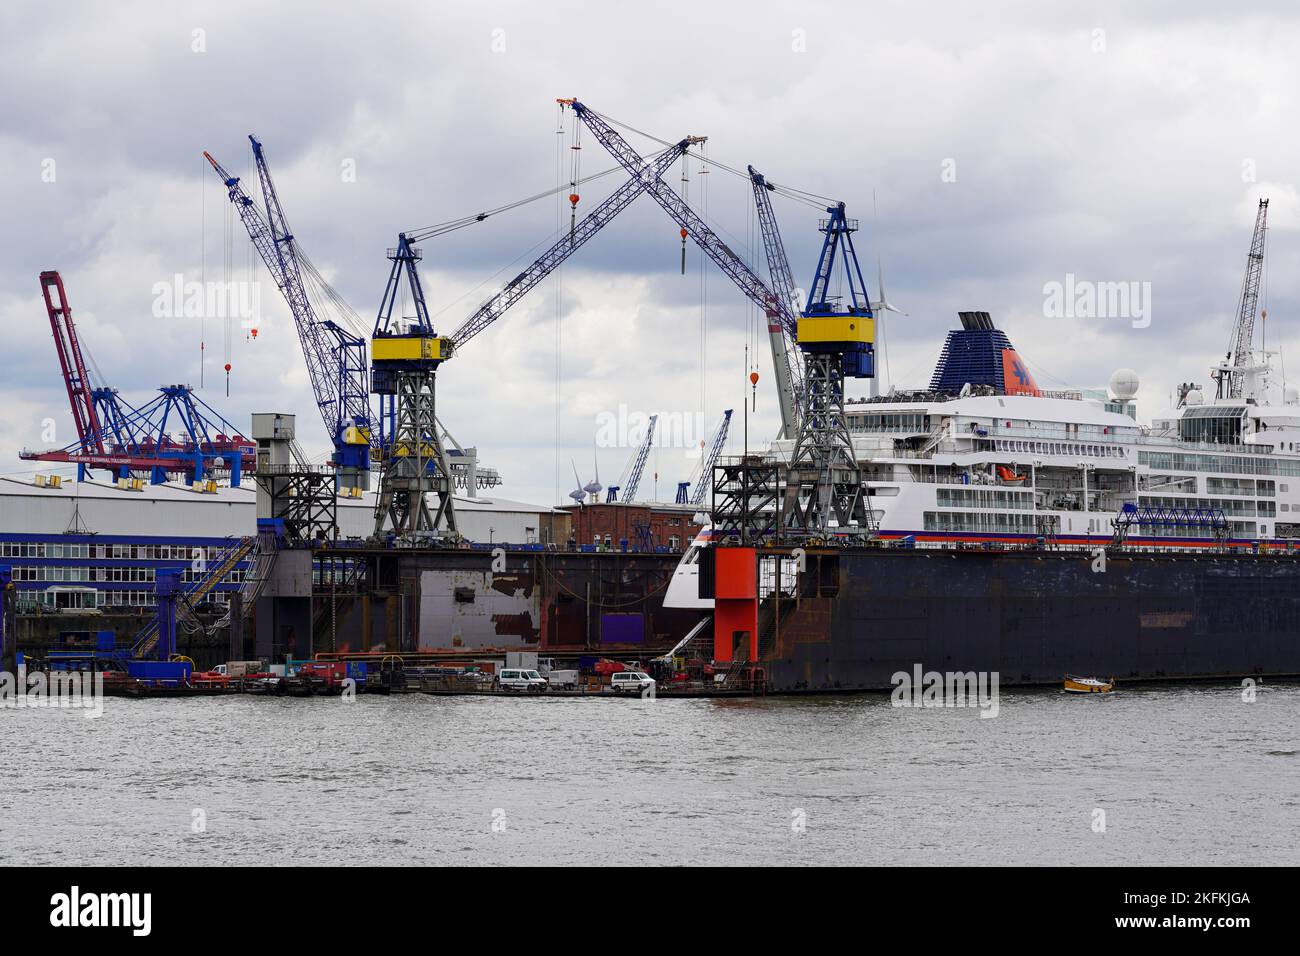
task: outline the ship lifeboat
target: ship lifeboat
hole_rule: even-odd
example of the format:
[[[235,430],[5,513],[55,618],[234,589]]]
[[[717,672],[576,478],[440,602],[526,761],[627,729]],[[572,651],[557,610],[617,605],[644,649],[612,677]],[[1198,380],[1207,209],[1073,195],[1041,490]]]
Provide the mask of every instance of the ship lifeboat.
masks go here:
[[[1104,681],[1094,677],[1082,677],[1067,675],[1064,680],[1064,691],[1071,693],[1091,694],[1100,693],[1110,693],[1114,688],[1114,680]]]
[[[1002,481],[1006,483],[1024,483],[1026,475],[1018,474],[1011,469],[1003,465],[997,465],[997,471],[999,476]]]

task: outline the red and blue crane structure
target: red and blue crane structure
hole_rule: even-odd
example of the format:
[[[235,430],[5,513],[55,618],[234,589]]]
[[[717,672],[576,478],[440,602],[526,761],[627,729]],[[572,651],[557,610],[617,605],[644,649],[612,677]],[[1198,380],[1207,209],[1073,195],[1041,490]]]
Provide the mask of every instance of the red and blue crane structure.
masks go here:
[[[239,486],[242,473],[253,470],[256,447],[209,405],[197,397],[188,385],[161,386],[158,397],[138,408],[129,404],[110,386],[94,383],[89,373],[61,276],[57,271],[41,272],[40,282],[76,431],[76,440],[62,448],[46,451],[23,450],[20,455],[24,460],[76,464],[79,482],[94,470],[107,470],[118,478],[147,477],[152,484],[162,484],[173,476],[197,483],[209,477],[228,473],[232,486]]]

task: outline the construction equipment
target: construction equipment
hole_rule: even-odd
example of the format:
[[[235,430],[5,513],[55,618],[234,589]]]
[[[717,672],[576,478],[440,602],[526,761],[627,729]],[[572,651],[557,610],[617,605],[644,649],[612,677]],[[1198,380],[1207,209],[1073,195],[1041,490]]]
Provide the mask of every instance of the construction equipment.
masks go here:
[[[421,257],[418,242],[449,231],[444,226],[402,233],[388,257],[393,264],[374,328],[371,347],[372,390],[380,396],[379,416],[384,429],[392,432],[392,441],[384,446],[380,493],[375,512],[375,535],[391,532],[403,537],[457,533],[444,445],[435,423],[435,374],[441,364],[502,315],[640,195],[691,146],[705,141],[693,135],[678,142],[648,163],[637,163],[627,182],[597,206],[532,263],[483,304],[451,336],[438,336],[429,315],[417,267]],[[403,293],[408,295],[415,314],[409,318],[398,314],[398,302]],[[434,511],[430,511],[423,497],[430,492],[438,498]]]
[[[733,410],[725,409],[722,419],[709,444],[707,452],[703,454],[689,481],[678,483],[676,503],[700,507],[712,487],[714,470],[726,442]],[[695,489],[688,494],[688,488],[693,484]]]
[[[340,490],[369,488],[371,457],[377,457],[387,437],[374,425],[369,400],[369,369],[363,325],[359,317],[337,291],[320,275],[289,229],[260,141],[250,136],[266,209],[264,215],[231,175],[205,151],[205,156],[225,185],[229,197],[292,312],[317,402],[334,449],[331,460]],[[439,425],[443,437],[450,445],[449,456],[455,484],[473,498],[479,490],[502,484],[498,470],[478,464],[475,448],[464,448]]]
[[[619,500],[619,492],[623,493],[623,500],[629,502],[634,501],[653,441],[654,432],[658,416],[653,414],[649,419],[645,432],[638,448],[629,462],[625,476],[621,476],[618,484],[612,485],[607,489],[607,502],[615,502]]]
[[[803,414],[786,478],[783,511],[784,533],[826,537],[834,519],[838,535],[858,537],[873,533],[871,516],[865,504],[866,491],[862,471],[853,448],[844,411],[844,378],[874,375],[874,318],[851,237],[858,223],[846,217],[843,202],[826,208],[830,216],[819,225],[824,238],[806,308],[798,321],[797,340],[805,358]],[[829,284],[839,260],[850,295],[845,305],[832,296]]]
[[[781,434],[793,435],[799,426],[798,393],[792,377],[783,336],[795,337],[797,320],[790,304],[782,300],[704,221],[673,189],[657,176],[644,187],[669,215],[749,298],[763,310],[770,327],[775,323],[783,326],[782,337],[770,333],[782,425]],[[559,101],[577,115],[598,140],[624,168],[633,173],[644,168],[645,161],[605,119],[578,100],[571,98]]]
[[[371,429],[371,416],[365,339],[332,319],[318,317],[304,280],[313,281],[320,293],[315,297],[329,300],[340,320],[360,327],[349,307],[338,297],[301,252],[290,230],[259,141],[249,135],[266,209],[265,217],[240,184],[239,178],[230,174],[206,151],[204,156],[227,187],[228,195],[256,248],[289,305],[295,321],[315,399],[334,446],[333,463],[337,468],[340,488],[369,488]]]
[[[112,388],[92,382],[59,272],[46,270],[39,277],[77,434],[76,440],[59,449],[44,451],[22,450],[19,456],[25,460],[77,464],[79,481],[94,469],[106,469],[121,480],[147,476],[152,484],[161,484],[174,474],[197,486],[215,474],[229,474],[231,486],[239,486],[241,474],[253,468],[253,446],[229,422],[184,385],[163,386],[158,397],[140,408],[132,407]]]
[[[1268,199],[1260,199],[1256,219],[1229,349],[1224,363],[1213,371],[1217,384],[1217,398],[1222,399],[1240,399],[1244,397],[1259,397],[1249,395],[1256,383],[1248,380],[1263,372],[1263,367],[1255,362],[1252,350],[1254,329],[1264,262],[1267,226]]]

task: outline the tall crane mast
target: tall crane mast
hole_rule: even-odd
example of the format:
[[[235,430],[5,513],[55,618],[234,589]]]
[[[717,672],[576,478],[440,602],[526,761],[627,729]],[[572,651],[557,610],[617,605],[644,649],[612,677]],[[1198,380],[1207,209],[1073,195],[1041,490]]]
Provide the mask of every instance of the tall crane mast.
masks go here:
[[[844,410],[844,378],[874,376],[874,317],[851,237],[859,223],[846,217],[843,202],[827,208],[830,217],[819,224],[824,238],[806,307],[798,322],[797,340],[805,359],[803,415],[786,477],[782,520],[785,532],[824,538],[831,530],[830,522],[834,518],[840,535],[864,536],[873,533],[862,470],[853,447]],[[841,262],[849,291],[849,302],[843,303],[829,293],[837,260]]]
[[[623,494],[622,501],[629,502],[634,500],[653,442],[654,432],[658,416],[650,415],[645,433],[628,466],[627,479],[611,486],[607,490],[607,502],[618,502],[620,490]]]
[[[374,329],[371,347],[372,390],[381,396],[380,417],[391,424],[392,440],[383,450],[383,474],[375,514],[375,535],[390,531],[402,536],[437,533],[443,528],[456,534],[456,522],[444,447],[434,420],[436,371],[442,363],[502,315],[640,195],[691,146],[705,141],[702,137],[686,137],[649,162],[642,161],[629,170],[631,178],[597,206],[532,263],[483,304],[448,337],[438,336],[430,319],[417,266],[421,256],[417,243],[432,233],[402,233],[388,256],[393,263]],[[409,294],[415,313],[409,323],[395,311],[404,288]],[[438,498],[436,509],[430,512],[424,496],[431,492]]]
[[[1268,199],[1260,199],[1259,204],[1231,341],[1225,364],[1216,370],[1217,397],[1221,399],[1242,399],[1248,370],[1254,366],[1252,351],[1254,330],[1263,268],[1267,227]]]
[[[788,302],[783,302],[690,207],[671,187],[657,177],[646,185],[646,190],[681,228],[685,230],[745,295],[763,309],[770,325],[779,322],[791,338],[795,337],[797,321]],[[598,140],[625,169],[633,173],[644,166],[644,160],[608,122],[578,100],[570,98],[559,101],[572,109]],[[783,434],[792,435],[798,427],[797,395],[783,345],[779,349],[773,336],[774,374],[777,384]]]
[[[240,184],[239,178],[230,174],[206,151],[204,155],[227,188],[229,197],[256,248],[289,305],[303,351],[315,399],[334,448],[333,458],[341,488],[369,488],[371,415],[365,340],[333,321],[318,317],[304,286],[300,253],[284,214],[259,140],[249,135],[266,210],[265,217]]]

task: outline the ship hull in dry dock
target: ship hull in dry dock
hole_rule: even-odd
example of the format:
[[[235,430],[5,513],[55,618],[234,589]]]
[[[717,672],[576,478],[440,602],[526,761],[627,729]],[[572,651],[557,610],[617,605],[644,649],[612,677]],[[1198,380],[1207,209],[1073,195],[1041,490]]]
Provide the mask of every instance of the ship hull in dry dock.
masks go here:
[[[1110,555],[1101,566],[1094,552],[865,549],[808,555],[797,601],[788,599],[777,622],[769,601],[760,617],[761,654],[774,691],[834,691],[889,688],[894,675],[921,666],[928,671],[997,672],[1003,684],[1059,683],[1066,673],[1096,674],[1124,679],[1180,679],[1300,674],[1300,559],[1284,556],[1160,554]]]

